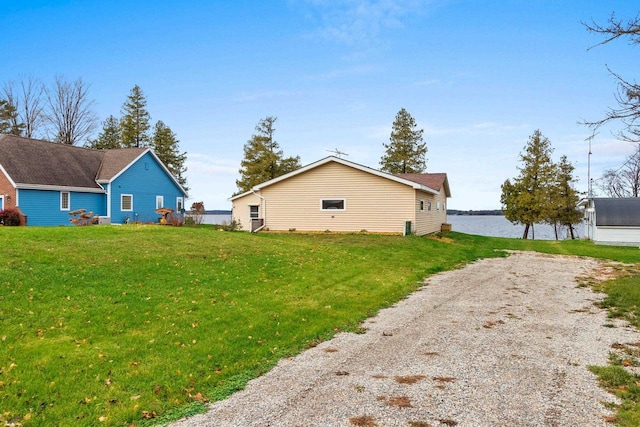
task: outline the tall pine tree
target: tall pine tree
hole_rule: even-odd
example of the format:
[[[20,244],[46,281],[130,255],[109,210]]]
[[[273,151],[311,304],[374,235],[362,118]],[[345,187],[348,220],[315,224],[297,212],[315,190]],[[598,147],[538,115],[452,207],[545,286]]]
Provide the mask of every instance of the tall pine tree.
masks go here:
[[[403,108],[397,114],[393,124],[389,144],[382,143],[386,150],[380,161],[381,170],[394,174],[407,173],[421,173],[425,171],[426,167],[426,155],[427,151],[426,143],[423,142],[423,129],[417,129],[417,125],[413,117]]]
[[[187,169],[184,164],[186,159],[186,152],[181,153],[179,149],[179,141],[169,126],[165,125],[162,121],[158,121],[155,125],[152,140],[151,146],[155,153],[184,189],[188,191],[186,178],[184,175]]]
[[[125,147],[145,147],[150,145],[151,139],[149,135],[150,123],[150,115],[146,109],[147,101],[140,87],[136,84],[132,89],[127,99],[122,108],[122,116],[120,123],[122,142]]]
[[[120,124],[117,118],[111,115],[103,122],[103,127],[97,138],[94,140],[90,140],[87,146],[94,149],[109,149],[122,148],[123,146],[121,137]]]
[[[0,99],[0,134],[10,134],[18,136],[21,136],[22,132],[24,128],[24,124],[18,122],[18,114],[16,108],[8,101]]]
[[[552,148],[548,139],[537,130],[530,137],[524,151],[519,157],[523,167],[519,167],[520,175],[514,179],[513,184],[508,178],[502,186],[501,202],[506,219],[515,224],[523,224],[525,227],[522,239],[526,239],[533,224],[545,221],[548,217],[548,213],[552,207],[552,188],[556,177],[555,172],[555,166],[551,159]]]
[[[239,170],[241,177],[236,183],[240,193],[247,191],[259,184],[290,172],[300,167],[300,156],[284,158],[283,153],[279,146],[278,142],[274,139],[276,117],[268,116],[260,121],[255,128],[256,132],[244,146],[244,158],[241,162],[241,169]]]
[[[548,212],[547,222],[554,227],[556,240],[559,238],[558,233],[558,226],[565,226],[570,233],[571,239],[575,238],[573,225],[580,223],[582,217],[582,213],[577,207],[579,199],[579,195],[573,185],[576,180],[573,175],[574,167],[570,162],[564,154],[555,166],[555,181],[551,193],[552,208]]]

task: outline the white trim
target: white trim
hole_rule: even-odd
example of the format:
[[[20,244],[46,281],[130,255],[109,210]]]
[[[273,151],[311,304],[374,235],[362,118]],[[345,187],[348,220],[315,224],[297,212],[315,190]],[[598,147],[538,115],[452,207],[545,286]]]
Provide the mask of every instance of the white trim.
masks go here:
[[[162,195],[156,195],[156,200],[155,205],[157,210],[158,209],[164,207],[164,196]],[[158,202],[160,202],[160,206],[158,206]]]
[[[249,207],[249,219],[251,220],[256,219],[260,219],[260,205],[258,204],[256,205],[248,205]],[[257,208],[256,217],[253,217],[252,214],[252,208],[255,207]]]
[[[107,202],[107,209],[106,216],[110,218],[111,218],[111,214],[112,206],[111,208],[112,199],[111,184],[107,183],[106,182],[108,190],[106,190]]]
[[[71,201],[71,193],[67,191],[61,191],[60,194],[60,210],[63,211],[70,211]],[[63,195],[67,194],[67,207],[65,208],[63,204]]]
[[[9,175],[0,163],[0,172],[2,172],[10,183],[14,188],[17,188],[16,184]]]
[[[419,199],[419,212],[424,212],[425,210],[425,200],[423,199]]]
[[[388,173],[380,171],[361,165],[339,158],[332,156],[330,156],[310,164],[291,172],[255,186],[250,190],[244,193],[234,196],[229,199],[231,201],[242,197],[255,191],[258,191],[266,187],[294,176],[323,165],[332,162],[338,163],[361,171],[409,186],[413,188],[437,195],[439,191],[412,181],[404,179]]]
[[[344,197],[322,197],[324,198],[320,198],[320,203],[319,205],[320,211],[325,212],[343,212],[347,210],[347,199]],[[323,206],[323,202],[326,201],[342,201],[343,205],[343,209],[324,209]]]
[[[30,184],[18,183],[15,188],[17,189],[34,190],[54,191],[73,192],[96,193],[100,194],[104,194],[105,190],[102,188],[96,189],[84,187],[60,186],[52,185],[34,184]]]
[[[134,198],[133,194],[126,194],[122,193],[120,199],[120,210],[123,212],[132,212],[134,209]],[[123,206],[123,197],[126,197],[124,196],[129,196],[131,199],[131,208],[129,209],[124,209]]]

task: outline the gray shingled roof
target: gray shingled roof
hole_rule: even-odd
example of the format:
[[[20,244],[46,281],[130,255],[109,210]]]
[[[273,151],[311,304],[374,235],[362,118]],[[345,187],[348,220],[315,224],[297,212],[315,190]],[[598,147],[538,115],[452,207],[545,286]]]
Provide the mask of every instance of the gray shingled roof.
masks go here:
[[[24,138],[11,135],[0,135],[0,164],[14,182],[18,185],[47,185],[61,187],[74,187],[94,189],[102,189],[96,180],[110,180],[146,150],[146,148],[135,148],[119,149],[102,151],[54,143],[46,141]]]
[[[596,226],[640,226],[640,198],[595,198],[594,202],[596,213]]]
[[[111,179],[136,159],[140,155],[148,149],[145,148],[127,148],[123,149],[115,149],[104,151],[104,158],[101,166],[96,175],[96,179],[99,181],[107,181]]]

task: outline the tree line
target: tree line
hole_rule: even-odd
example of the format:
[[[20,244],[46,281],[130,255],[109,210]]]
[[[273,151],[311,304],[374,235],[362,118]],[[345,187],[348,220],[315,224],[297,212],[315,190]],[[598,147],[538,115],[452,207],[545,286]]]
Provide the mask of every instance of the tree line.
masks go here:
[[[57,76],[51,88],[36,79],[31,77],[5,83],[0,93],[0,133],[45,140],[55,143],[71,145],[81,145],[93,149],[109,149],[139,147],[150,147],[180,184],[188,191],[185,172],[186,152],[181,152],[176,134],[160,119],[151,128],[151,117],[146,108],[147,101],[140,87],[135,84],[122,107],[120,119],[110,115],[103,123],[97,137],[92,138],[99,125],[98,117],[94,109],[95,101],[89,97],[90,86],[80,78],[71,82],[61,76]]]

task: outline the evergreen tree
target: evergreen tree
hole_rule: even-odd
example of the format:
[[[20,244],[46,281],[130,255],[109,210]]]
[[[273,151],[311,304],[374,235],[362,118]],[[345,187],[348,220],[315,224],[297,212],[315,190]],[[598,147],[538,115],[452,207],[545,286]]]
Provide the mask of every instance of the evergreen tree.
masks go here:
[[[542,222],[548,219],[548,213],[552,207],[552,201],[551,190],[556,180],[555,167],[551,159],[552,148],[549,141],[540,131],[536,130],[525,147],[524,152],[520,154],[520,160],[523,166],[519,168],[521,174],[512,181],[506,180],[502,187],[501,201],[505,217],[512,223],[525,225],[522,239],[526,239],[533,224]]]
[[[155,153],[174,177],[187,192],[188,188],[186,187],[187,181],[184,175],[187,169],[184,165],[186,158],[186,152],[180,154],[178,139],[169,126],[165,125],[161,120],[155,124],[151,146]]]
[[[427,151],[426,143],[423,142],[423,129],[418,129],[414,119],[403,107],[397,114],[393,125],[389,144],[382,143],[386,150],[380,161],[381,170],[394,174],[405,173],[421,173],[425,171],[426,167],[426,156]]]
[[[575,239],[573,225],[579,223],[582,218],[582,213],[578,210],[577,205],[579,198],[579,194],[572,185],[576,180],[573,175],[574,167],[563,154],[559,163],[555,165],[555,181],[551,191],[550,197],[552,206],[549,211],[547,222],[554,226],[556,241],[558,238],[558,225],[565,226],[569,231],[572,239]]]
[[[290,172],[300,167],[300,156],[284,158],[283,152],[274,138],[275,129],[274,124],[277,119],[276,117],[269,116],[260,121],[255,128],[256,132],[244,146],[244,158],[241,162],[241,169],[239,170],[241,177],[236,183],[240,193],[247,191],[259,184]]]
[[[102,132],[100,132],[95,140],[90,140],[87,146],[94,149],[110,149],[121,148],[123,147],[120,129],[120,124],[117,118],[111,115],[103,122]]]
[[[18,122],[18,114],[16,108],[9,102],[5,100],[0,99],[0,134],[9,134],[19,136],[21,136],[22,132],[24,128],[24,124]]]
[[[149,135],[150,123],[150,116],[146,108],[147,101],[139,86],[135,85],[132,89],[126,101],[123,106],[121,111],[123,115],[120,122],[121,134],[122,142],[124,147],[144,147],[149,146],[151,139]]]

